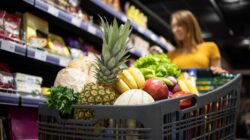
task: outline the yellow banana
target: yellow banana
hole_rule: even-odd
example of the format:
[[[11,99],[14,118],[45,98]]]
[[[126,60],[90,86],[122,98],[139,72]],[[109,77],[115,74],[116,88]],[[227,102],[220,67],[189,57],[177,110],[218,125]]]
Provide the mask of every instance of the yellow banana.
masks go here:
[[[178,83],[181,90],[182,91],[190,92],[185,82],[183,81],[185,80],[178,80]]]
[[[118,78],[115,84],[116,87],[115,87],[121,94],[130,89],[129,87],[122,79]]]
[[[190,92],[196,94],[198,97],[199,95],[199,93],[196,86],[195,82],[194,82],[191,80],[183,80],[185,83]]]
[[[129,70],[123,70],[123,72],[122,73],[118,75],[118,78],[122,79],[129,87],[131,89],[137,89],[138,88],[136,82],[133,77],[128,71]]]
[[[143,88],[145,83],[145,79],[143,75],[140,71],[139,69],[133,67],[129,67],[131,68],[128,68],[129,73],[132,75],[137,84],[138,88]]]

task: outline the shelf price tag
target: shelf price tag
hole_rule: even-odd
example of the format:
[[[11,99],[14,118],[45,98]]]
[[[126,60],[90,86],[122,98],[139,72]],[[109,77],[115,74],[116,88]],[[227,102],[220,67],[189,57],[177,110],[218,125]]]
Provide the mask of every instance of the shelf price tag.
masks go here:
[[[150,38],[154,41],[156,41],[157,38],[156,35],[152,34],[151,33]]]
[[[10,41],[2,40],[1,41],[1,49],[6,51],[13,52],[14,54],[15,50],[15,43]]]
[[[67,66],[69,64],[70,60],[71,59],[65,58],[60,57],[59,64],[61,66]]]
[[[71,19],[71,23],[76,26],[79,27],[81,26],[81,22],[82,22],[79,18],[75,17],[72,17]]]
[[[48,12],[53,15],[57,17],[58,17],[59,13],[59,10],[56,8],[52,6],[48,5]]]
[[[48,55],[44,52],[39,50],[35,50],[35,59],[41,60],[42,61],[46,61],[46,56]]]
[[[87,28],[87,31],[95,35],[97,34],[97,30],[96,27],[93,26],[89,24]]]
[[[125,22],[127,21],[127,17],[124,15],[122,15],[121,18],[122,21]]]
[[[144,33],[145,32],[145,28],[140,26],[138,26],[138,30],[140,33]]]

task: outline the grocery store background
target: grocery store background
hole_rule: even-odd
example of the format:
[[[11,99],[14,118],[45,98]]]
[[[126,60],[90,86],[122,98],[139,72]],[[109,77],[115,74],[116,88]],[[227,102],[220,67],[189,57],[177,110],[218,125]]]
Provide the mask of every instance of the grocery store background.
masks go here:
[[[250,85],[250,1],[248,0],[142,0],[103,0],[83,0],[78,4],[57,0],[1,0],[0,9],[0,36],[1,40],[0,53],[0,79],[2,75],[11,78],[11,73],[18,73],[20,77],[32,75],[39,77],[31,77],[35,81],[32,87],[29,86],[30,83],[20,83],[19,90],[26,92],[41,90],[41,87],[47,87],[52,86],[57,73],[61,69],[67,65],[69,61],[80,53],[89,53],[96,54],[100,53],[101,47],[101,31],[99,27],[99,16],[106,17],[108,21],[112,21],[115,16],[119,23],[124,23],[128,18],[132,20],[132,24],[133,30],[130,45],[134,47],[131,51],[131,58],[129,62],[131,63],[136,59],[149,53],[149,48],[153,46],[159,46],[166,52],[173,49],[173,36],[171,32],[169,22],[171,13],[177,10],[186,9],[192,11],[197,18],[201,26],[203,38],[207,41],[215,41],[218,45],[222,55],[222,63],[223,67],[233,73],[241,73],[243,76],[241,95],[241,109],[240,107],[237,123],[237,138],[250,139],[250,97],[249,95]],[[9,106],[21,106],[24,108],[30,108],[30,112],[35,112],[39,102],[45,100],[41,95],[18,94],[11,94],[6,95],[5,93],[14,93],[14,90],[7,90],[0,88],[0,139],[3,138],[6,130],[4,126],[8,123],[6,118],[9,110]],[[27,110],[17,110],[13,107],[10,112],[13,118],[18,118],[18,114]],[[3,26],[2,21],[4,20],[8,24],[2,33]],[[49,38],[48,44],[48,48],[43,48],[47,41],[43,37]],[[28,44],[33,47],[26,47],[27,41],[30,36],[32,39]],[[58,49],[54,40],[61,46]],[[25,117],[33,118],[32,114]],[[4,85],[10,88],[14,85]],[[72,52],[70,54],[67,48]],[[23,73],[29,75],[22,75]],[[26,122],[27,124],[33,122]]]

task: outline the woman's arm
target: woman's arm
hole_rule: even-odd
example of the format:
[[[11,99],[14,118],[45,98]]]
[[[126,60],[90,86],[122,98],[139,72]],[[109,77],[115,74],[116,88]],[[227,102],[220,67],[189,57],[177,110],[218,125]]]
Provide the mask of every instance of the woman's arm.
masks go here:
[[[214,58],[216,59],[212,59],[211,62],[210,66],[213,67],[220,67],[221,69],[221,59],[219,58]]]
[[[212,67],[210,67],[214,74],[226,73],[229,72],[221,68],[221,59],[219,58],[215,58],[217,59],[212,59],[211,62],[210,66]]]

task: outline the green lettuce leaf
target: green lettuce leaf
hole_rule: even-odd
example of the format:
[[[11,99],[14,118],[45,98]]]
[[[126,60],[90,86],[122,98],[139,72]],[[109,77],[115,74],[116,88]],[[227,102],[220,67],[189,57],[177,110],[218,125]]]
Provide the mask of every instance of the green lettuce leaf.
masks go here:
[[[167,55],[163,54],[159,54],[155,55],[150,54],[144,57],[139,58],[135,63],[135,67],[137,67],[143,74],[146,79],[152,78],[155,77],[161,78],[169,76],[175,76],[177,79],[181,72],[177,67],[176,65],[171,63],[170,59],[167,58]]]

